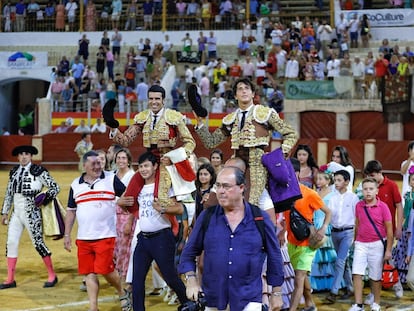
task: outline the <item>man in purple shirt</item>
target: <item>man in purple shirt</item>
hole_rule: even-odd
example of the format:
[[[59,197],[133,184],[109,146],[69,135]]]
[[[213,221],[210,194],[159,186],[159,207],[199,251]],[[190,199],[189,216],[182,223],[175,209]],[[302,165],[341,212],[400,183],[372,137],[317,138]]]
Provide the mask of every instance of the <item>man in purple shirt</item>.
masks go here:
[[[284,280],[282,259],[273,224],[265,212],[261,213],[263,217],[264,238],[259,231],[259,225],[253,214],[253,209],[248,202],[244,201],[243,194],[246,188],[244,173],[236,167],[226,167],[217,175],[216,192],[219,204],[210,215],[205,211],[201,213],[183,251],[178,269],[180,273],[184,274],[187,281],[187,298],[197,301],[200,291],[204,293],[207,306],[213,310],[224,310],[229,306],[231,311],[250,310],[262,311],[262,269],[265,258],[267,255],[267,283],[272,286],[270,297],[270,309],[278,308],[282,306],[281,286]],[[198,282],[199,278],[196,274],[196,259],[204,250],[204,267],[201,287]],[[211,216],[206,228],[203,218]]]

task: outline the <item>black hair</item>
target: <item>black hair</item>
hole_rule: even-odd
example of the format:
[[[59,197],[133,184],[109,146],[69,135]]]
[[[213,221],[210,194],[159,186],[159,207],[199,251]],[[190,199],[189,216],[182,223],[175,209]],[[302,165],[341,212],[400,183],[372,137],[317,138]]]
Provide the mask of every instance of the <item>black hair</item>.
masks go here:
[[[195,184],[198,190],[199,188],[200,190],[201,184],[199,180],[199,174],[202,169],[204,169],[208,171],[210,174],[211,176],[210,185],[211,188],[216,181],[216,174],[214,169],[212,165],[208,163],[207,164],[203,164],[198,168],[196,176]]]
[[[410,141],[412,142],[409,142],[408,147],[408,152],[412,150],[413,148],[414,150],[414,141]]]
[[[379,161],[375,160],[370,160],[372,161],[368,161],[364,168],[364,174],[367,175],[374,173],[378,173],[382,171],[382,165]]]
[[[151,92],[158,92],[162,94],[162,99],[165,99],[165,89],[159,85],[155,84],[153,85],[148,89],[148,93]]]
[[[88,157],[97,157],[98,155],[98,153],[93,150],[86,152],[83,156],[82,158],[82,162],[85,163],[87,161]]]
[[[138,159],[138,163],[141,164],[144,162],[148,160],[149,161],[154,165],[157,163],[157,158],[152,152],[148,151],[140,155]]]
[[[318,166],[314,157],[311,149],[310,146],[309,146],[305,144],[299,144],[293,156],[293,157],[297,159],[297,155],[298,151],[303,150],[307,152],[308,154],[307,165],[311,168],[318,168]]]
[[[233,90],[233,94],[236,94],[237,89],[237,85],[240,83],[242,83],[250,86],[251,89],[254,94],[255,90],[255,86],[252,81],[248,78],[239,78],[234,82],[232,90]]]
[[[92,134],[88,132],[84,132],[81,137],[82,139],[86,138],[87,135],[91,135]]]
[[[245,175],[243,171],[237,167],[231,166],[223,168],[223,170],[218,174],[220,174],[226,169],[231,169],[233,172],[235,176],[235,179],[236,185],[242,185],[242,184],[246,185],[246,180]]]
[[[334,175],[335,176],[339,175],[343,177],[345,181],[349,181],[350,179],[350,175],[348,171],[344,170],[339,170],[335,172]]]
[[[224,156],[222,150],[218,149],[214,149],[210,154],[210,161],[213,154],[218,154],[220,157],[223,162],[223,160]]]

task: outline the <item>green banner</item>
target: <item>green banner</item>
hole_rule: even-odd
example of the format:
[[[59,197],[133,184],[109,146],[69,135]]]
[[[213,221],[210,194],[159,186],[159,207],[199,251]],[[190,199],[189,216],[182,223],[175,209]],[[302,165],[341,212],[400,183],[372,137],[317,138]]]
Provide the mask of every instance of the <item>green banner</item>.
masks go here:
[[[333,81],[296,81],[288,80],[286,84],[285,93],[285,97],[288,99],[319,99],[336,98],[338,95],[335,89]]]

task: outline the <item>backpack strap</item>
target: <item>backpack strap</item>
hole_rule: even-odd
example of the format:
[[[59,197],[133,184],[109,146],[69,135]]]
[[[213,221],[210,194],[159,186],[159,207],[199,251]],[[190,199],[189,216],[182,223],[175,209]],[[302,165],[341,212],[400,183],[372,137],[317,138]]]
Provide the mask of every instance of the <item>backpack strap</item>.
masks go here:
[[[264,218],[261,209],[255,205],[251,204],[249,204],[251,209],[256,226],[261,236],[262,240],[262,248],[265,252],[266,250],[266,240],[265,231]],[[216,211],[217,205],[216,206],[212,206],[207,208],[203,219],[201,233],[202,231],[203,237],[203,241],[204,239],[204,235],[207,230],[212,216]]]
[[[256,225],[259,232],[261,236],[263,245],[262,248],[265,252],[267,248],[266,245],[265,227],[263,213],[262,215],[262,211],[258,206],[251,204],[250,205],[250,206],[254,219]]]

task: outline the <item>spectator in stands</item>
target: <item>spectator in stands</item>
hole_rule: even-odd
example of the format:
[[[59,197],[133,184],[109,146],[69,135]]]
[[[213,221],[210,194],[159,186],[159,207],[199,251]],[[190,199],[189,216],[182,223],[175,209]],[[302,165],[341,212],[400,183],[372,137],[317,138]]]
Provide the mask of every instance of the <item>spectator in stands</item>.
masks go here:
[[[67,17],[68,17],[69,31],[74,31],[75,29],[76,11],[78,7],[77,3],[73,0],[68,0],[70,1],[66,3],[65,9]]]
[[[188,53],[191,52],[192,46],[192,38],[191,38],[189,33],[186,33],[184,38],[181,40],[183,43],[183,51]]]
[[[252,82],[254,76],[255,68],[254,64],[251,61],[251,57],[246,55],[245,62],[242,66],[242,77],[249,78]]]
[[[192,80],[194,75],[192,70],[191,69],[188,65],[187,65],[184,66],[185,72],[185,77],[186,87],[190,86],[189,85],[193,83],[193,81]]]
[[[55,129],[53,132],[54,133],[65,133],[69,132],[69,130],[71,126],[64,121],[62,121],[60,125],[56,128]]]
[[[26,5],[24,4],[24,0],[20,0],[16,5],[15,7],[16,21],[16,27],[15,31],[20,32],[26,31],[25,30],[25,23],[26,9]]]
[[[241,40],[238,44],[237,49],[237,53],[238,57],[250,55],[250,45],[247,41],[247,40],[246,36],[242,36]]]
[[[207,43],[208,49],[207,47],[208,53],[208,57],[209,59],[213,58],[217,58],[217,39],[214,35],[214,31],[210,31],[210,35],[207,39]]]
[[[205,57],[205,53],[207,41],[207,37],[205,36],[204,36],[203,32],[199,32],[199,36],[197,40],[198,47],[198,51],[201,52],[204,57]]]
[[[111,9],[112,7],[112,13],[111,17],[112,25],[112,29],[113,29],[119,28],[119,23],[122,12],[122,1],[120,0],[112,0]]]
[[[340,17],[336,24],[336,32],[338,40],[339,41],[341,41],[342,35],[346,30],[347,32],[348,26],[348,22],[345,18],[343,12],[342,14],[341,12]]]
[[[350,20],[348,25],[350,34],[350,47],[353,48],[358,48],[358,34],[360,27],[360,23],[358,19],[358,15],[355,13],[354,15],[353,13],[351,20]]]
[[[231,0],[225,0],[221,2],[220,5],[219,10],[220,8],[220,13],[219,13],[222,17],[223,21],[223,25],[224,29],[229,29],[231,28],[231,24],[233,7]]]
[[[152,30],[152,21],[154,10],[153,5],[153,1],[147,0],[143,3],[142,9],[143,7],[144,23],[144,30]]]
[[[296,80],[298,79],[299,71],[299,64],[297,60],[297,56],[293,53],[291,53],[289,57],[289,60],[287,61],[285,73],[285,78],[288,80]]]
[[[229,77],[231,81],[230,81],[231,83],[240,78],[242,73],[242,69],[240,65],[239,64],[239,60],[237,59],[235,59],[233,64],[230,66],[229,71]]]
[[[211,5],[209,1],[207,0],[202,0],[201,9],[201,17],[203,21],[203,25],[205,30],[211,29],[210,28],[211,8]]]
[[[128,4],[126,12],[127,16],[127,20],[125,25],[125,29],[126,31],[129,30],[135,31],[136,29],[136,18],[138,10],[138,6],[136,0],[130,0],[132,1]]]
[[[365,91],[362,85],[363,85],[365,78],[365,67],[358,56],[356,56],[353,63],[352,64],[352,74],[354,81],[354,92],[357,96],[357,98],[365,98]]]
[[[403,56],[402,56],[399,58],[400,62],[397,68],[397,72],[399,76],[405,76],[409,75],[409,66],[407,57]]]
[[[4,27],[4,31],[7,32],[11,32],[13,28],[12,27],[12,20],[11,18],[13,9],[15,13],[15,7],[12,8],[12,6],[10,2],[8,1],[4,7],[3,9]]]
[[[36,0],[31,0],[29,4],[28,3],[26,11],[27,15],[27,20],[29,27],[30,30],[36,30],[36,19],[37,13],[40,9],[39,3],[38,5],[35,1]]]
[[[103,33],[103,37],[101,39],[101,46],[102,46],[108,50],[109,50],[110,46],[110,39],[109,39],[107,30],[106,29]]]
[[[371,84],[374,79],[374,75],[375,71],[374,66],[375,61],[373,56],[373,52],[371,51],[370,50],[367,54],[367,56],[364,61],[365,71],[365,83],[366,87],[370,87]]]
[[[270,37],[271,35],[273,45],[281,45],[282,43],[282,39],[283,33],[281,29],[281,25],[279,23],[275,23],[273,27],[273,29],[270,34]]]
[[[101,118],[97,118],[96,121],[96,123],[92,126],[91,131],[91,133],[105,133],[107,129],[105,124],[103,123]]]
[[[384,78],[388,73],[388,69],[389,61],[384,57],[384,53],[379,53],[379,54],[374,64],[376,84],[380,93],[383,89],[384,87]]]
[[[176,4],[176,9],[179,17],[180,17],[178,21],[180,26],[178,27],[182,30],[185,29],[185,22],[183,18],[185,16],[186,12],[186,8],[187,4],[182,0],[178,0],[178,1]]]
[[[120,54],[121,48],[122,36],[119,32],[117,28],[114,28],[114,34],[113,34],[111,39],[112,43],[112,53],[116,62],[119,62],[120,60]],[[115,0],[113,1],[122,2],[119,0]]]
[[[145,78],[141,76],[139,81],[140,81],[137,85],[136,89],[138,104],[138,110],[139,112],[147,109],[148,97],[148,89],[149,87],[147,83],[145,83]]]
[[[369,47],[370,31],[370,25],[367,14],[363,14],[362,17],[360,24],[361,37],[362,41],[363,48],[367,48]]]
[[[96,29],[96,25],[95,25],[97,17],[97,13],[95,4],[94,4],[93,0],[88,0],[86,7],[85,20],[85,31],[95,31]]]
[[[89,52],[88,47],[89,49],[89,39],[87,39],[87,35],[85,34],[83,34],[81,39],[78,42],[79,49],[78,50],[78,56],[82,56],[84,65],[86,65],[88,60]]]
[[[403,8],[404,4],[403,0],[391,0],[389,1],[391,5],[392,5],[396,8]]]
[[[330,25],[328,24],[326,19],[323,19],[321,26],[320,24],[317,31],[319,38],[324,61],[327,58],[328,54],[328,47],[331,41],[332,29]]]
[[[337,55],[334,51],[334,53],[332,53],[331,58],[327,63],[327,74],[328,80],[333,80],[334,78],[339,76],[340,68],[340,61],[337,57]]]
[[[91,131],[90,127],[86,125],[86,123],[84,119],[81,119],[80,124],[74,129],[74,133],[90,133]]]
[[[267,65],[265,61],[264,61],[260,55],[258,55],[256,61],[255,67],[256,67],[255,75],[256,79],[257,90],[257,94],[262,95],[263,95],[262,86],[263,86],[263,82],[266,76],[266,70],[265,72]]]
[[[191,0],[188,4],[187,6],[186,13],[189,18],[187,22],[190,26],[190,29],[194,29],[198,28],[198,24],[196,24],[196,20],[195,17],[198,13],[200,10],[199,5],[195,0]]]
[[[214,97],[212,97],[210,102],[211,106],[211,113],[223,113],[226,106],[226,102],[225,101],[223,97],[222,99],[220,92],[216,92]]]
[[[392,55],[388,65],[388,75],[393,76],[397,75],[397,69],[399,64],[399,60],[398,56],[394,54],[395,55]]]
[[[272,84],[276,82],[277,70],[278,70],[277,65],[277,50],[275,45],[273,45],[273,46],[269,53],[267,57],[267,61],[266,76],[271,82]]]

